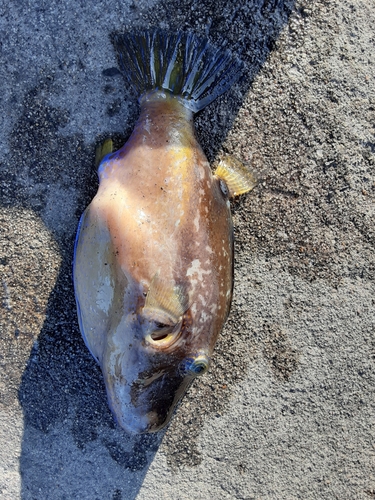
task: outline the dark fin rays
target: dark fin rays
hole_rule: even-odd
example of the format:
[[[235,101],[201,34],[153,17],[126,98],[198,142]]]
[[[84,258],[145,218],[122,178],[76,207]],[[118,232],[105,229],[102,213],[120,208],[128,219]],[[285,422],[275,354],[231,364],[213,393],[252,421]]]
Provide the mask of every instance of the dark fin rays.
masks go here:
[[[156,29],[152,30],[141,30],[134,32],[115,35],[113,40],[118,56],[120,67],[128,82],[140,96],[147,92],[154,90],[166,90],[179,97],[183,105],[194,112],[202,109],[227,90],[239,79],[243,71],[243,63],[227,49],[219,48],[212,45],[207,39],[201,38],[190,32],[180,32],[173,34]]]

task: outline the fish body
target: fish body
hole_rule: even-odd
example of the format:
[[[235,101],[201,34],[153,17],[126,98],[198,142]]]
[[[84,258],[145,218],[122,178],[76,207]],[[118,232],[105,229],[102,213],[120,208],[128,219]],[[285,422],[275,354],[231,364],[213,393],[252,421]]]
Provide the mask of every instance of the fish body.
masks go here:
[[[99,166],[99,190],[81,218],[77,234],[74,261],[74,282],[80,328],[86,344],[102,369],[110,407],[119,425],[129,432],[154,432],[164,427],[170,418],[176,405],[193,379],[207,370],[217,338],[229,313],[233,284],[233,230],[225,178],[226,166],[222,166],[223,176],[214,175],[194,133],[193,114],[201,104],[191,93],[182,97],[181,83],[177,91],[165,84],[163,88],[153,82],[140,90],[140,116],[129,139],[121,149],[104,157]],[[152,61],[169,44],[188,53],[190,41],[183,37],[170,39],[171,35],[144,32],[141,39],[148,41]],[[118,44],[121,57],[130,58],[136,51],[137,38],[121,38]],[[243,174],[239,184],[247,184]],[[132,45],[124,50],[124,42]],[[172,60],[172,69],[178,64]]]

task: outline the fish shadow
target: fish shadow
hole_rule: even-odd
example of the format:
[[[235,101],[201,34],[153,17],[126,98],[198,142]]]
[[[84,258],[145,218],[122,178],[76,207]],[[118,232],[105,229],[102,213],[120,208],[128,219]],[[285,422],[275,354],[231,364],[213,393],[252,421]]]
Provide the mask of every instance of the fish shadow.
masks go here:
[[[21,499],[42,498],[84,498],[82,491],[97,491],[97,498],[135,498],[164,433],[130,436],[116,425],[108,407],[101,371],[89,353],[79,332],[72,280],[72,260],[75,232],[79,216],[94,194],[97,187],[96,173],[93,167],[94,146],[86,146],[80,135],[66,137],[59,135],[59,129],[70,119],[63,110],[48,106],[43,96],[51,91],[52,82],[47,79],[26,94],[24,105],[25,112],[16,123],[10,139],[11,156],[7,165],[17,165],[17,175],[6,175],[6,187],[2,192],[2,204],[6,207],[21,207],[37,214],[55,239],[61,260],[59,273],[48,300],[43,327],[32,347],[18,390],[18,399],[23,411],[24,427],[20,460]],[[69,162],[76,167],[69,168],[65,157],[69,150]],[[86,498],[94,498],[90,492]]]
[[[70,261],[64,261],[50,300],[43,329],[33,347],[23,375],[18,396],[24,413],[24,430],[20,463],[20,471],[22,479],[22,498],[59,498],[70,491],[72,499],[78,497],[74,494],[77,477],[87,478],[94,491],[107,491],[106,497],[99,494],[97,498],[135,498],[162,439],[162,434],[140,435],[130,436],[116,425],[109,410],[100,369],[92,359],[81,339],[76,323],[73,292],[69,277]],[[79,497],[84,498],[80,492]]]
[[[163,432],[150,435],[130,436],[117,427],[108,408],[101,372],[88,352],[79,333],[71,274],[71,265],[75,232],[79,216],[92,198],[97,188],[96,172],[93,167],[94,145],[86,146],[81,135],[65,137],[58,131],[70,120],[65,111],[48,106],[46,96],[53,91],[53,81],[46,79],[26,94],[22,113],[11,134],[9,171],[3,172],[9,186],[2,193],[2,205],[28,208],[38,215],[56,240],[62,261],[58,277],[49,298],[43,327],[32,349],[23,373],[18,395],[24,418],[24,429],[20,455],[21,499],[78,498],[106,498],[114,500],[135,499],[164,436]],[[198,116],[196,121],[198,136],[209,158],[213,159],[230,129],[254,77],[262,66],[293,9],[294,1],[263,0],[243,3],[240,7],[231,6],[226,2],[202,2],[192,11],[189,5],[175,5],[176,18],[186,18],[186,27],[195,31],[202,23],[209,27],[209,33],[214,42],[228,32],[229,47],[236,38],[233,48],[247,63],[249,74],[240,82],[240,92],[221,98]],[[171,465],[196,465],[199,461],[193,452],[185,459],[186,446],[181,440],[169,439],[169,461]],[[171,6],[159,2],[150,12],[143,13],[142,23],[163,23],[173,29],[176,23],[170,16]],[[201,420],[193,429],[186,425],[182,435],[189,439],[193,448],[205,418],[215,412],[199,400],[196,405],[202,405]],[[223,367],[218,375],[229,382],[224,352],[218,354]],[[230,25],[247,34],[241,40],[227,30]],[[103,87],[119,75],[108,72],[103,77]],[[229,393],[221,397],[221,407],[225,407],[230,398]],[[173,420],[168,433],[180,433],[179,424],[173,429]],[[207,122],[214,125],[208,132]]]

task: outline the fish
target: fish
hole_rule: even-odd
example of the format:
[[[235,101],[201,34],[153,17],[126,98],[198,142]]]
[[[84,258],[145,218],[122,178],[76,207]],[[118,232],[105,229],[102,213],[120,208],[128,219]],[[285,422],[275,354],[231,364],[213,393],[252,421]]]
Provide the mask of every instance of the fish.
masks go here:
[[[99,153],[99,189],[80,219],[74,248],[73,277],[79,326],[84,342],[101,368],[109,406],[118,425],[129,433],[136,434],[160,431],[168,424],[176,407],[194,379],[206,372],[210,365],[216,341],[229,314],[233,288],[233,229],[229,199],[252,189],[256,183],[254,173],[232,157],[222,157],[214,173],[195,135],[193,116],[230,88],[243,74],[243,64],[232,52],[190,32],[170,33],[159,29],[139,30],[115,35],[113,41],[122,74],[139,99],[140,114],[129,138],[120,150],[114,151],[111,140],[106,141]]]

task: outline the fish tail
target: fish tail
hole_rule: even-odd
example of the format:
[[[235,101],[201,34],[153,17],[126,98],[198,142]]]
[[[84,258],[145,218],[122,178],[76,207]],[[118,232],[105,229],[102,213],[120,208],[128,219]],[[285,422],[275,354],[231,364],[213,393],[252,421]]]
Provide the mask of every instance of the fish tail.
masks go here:
[[[207,39],[201,38],[190,32],[169,33],[158,29],[151,30],[138,30],[132,33],[116,34],[113,40],[118,56],[121,71],[129,83],[140,96],[147,92],[164,89],[179,97],[184,106],[195,112],[199,111],[209,104],[239,79],[243,71],[243,63],[229,50],[215,47]]]

